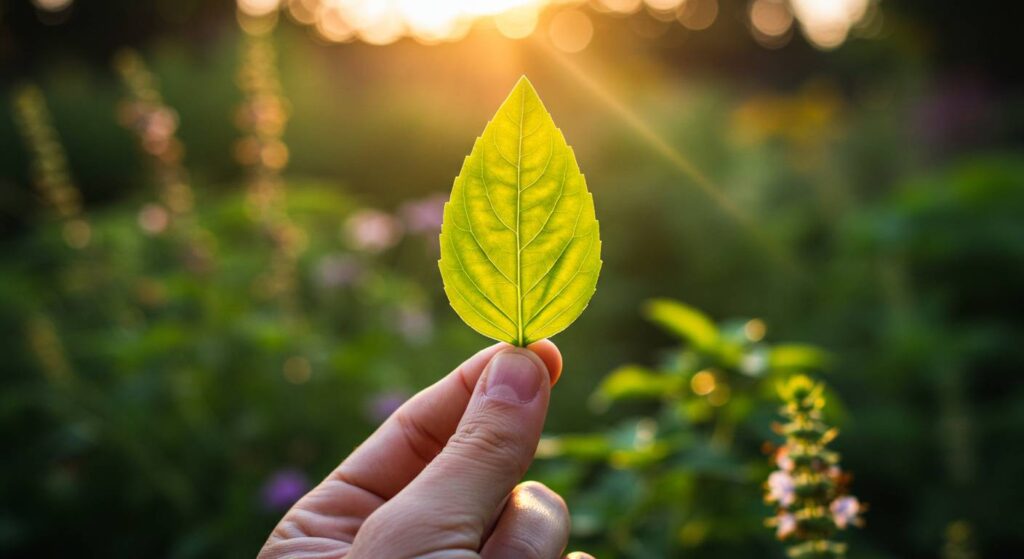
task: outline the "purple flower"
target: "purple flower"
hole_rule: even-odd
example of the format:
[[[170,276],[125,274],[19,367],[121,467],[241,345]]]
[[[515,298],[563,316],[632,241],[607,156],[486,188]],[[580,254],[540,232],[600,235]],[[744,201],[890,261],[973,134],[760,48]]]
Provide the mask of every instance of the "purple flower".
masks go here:
[[[324,288],[338,288],[347,286],[357,282],[361,278],[363,271],[362,265],[354,258],[348,255],[340,254],[326,255],[317,263],[316,278],[319,285]]]
[[[349,217],[345,225],[346,238],[353,248],[367,252],[374,253],[381,252],[395,245],[401,238],[403,231],[401,222],[396,218],[388,213],[377,210],[361,210]]]
[[[424,198],[406,203],[398,210],[408,230],[413,233],[424,234],[435,234],[440,231],[442,222],[444,205],[448,199],[448,195],[437,193]]]
[[[791,475],[784,471],[775,471],[770,474],[767,482],[769,491],[768,500],[779,503],[782,507],[787,507],[793,504],[795,500],[795,482]]]
[[[294,469],[285,469],[275,472],[264,484],[261,491],[261,497],[264,508],[270,511],[280,511],[287,510],[309,490],[310,484],[304,473]]]
[[[858,516],[861,511],[862,507],[857,498],[852,496],[843,496],[835,499],[830,505],[830,509],[836,526],[841,529],[845,529],[849,525],[858,523]]]
[[[949,149],[976,139],[990,115],[995,104],[992,93],[986,83],[971,75],[956,75],[930,87],[930,93],[919,101],[912,115],[914,126],[921,140],[934,148],[941,150]]]
[[[403,307],[398,312],[396,328],[405,340],[414,344],[420,344],[428,342],[433,332],[433,322],[430,314],[426,311],[417,307]]]
[[[372,397],[367,408],[369,418],[377,423],[381,423],[385,420],[401,406],[409,397],[407,393],[400,391],[386,391],[378,394]]]

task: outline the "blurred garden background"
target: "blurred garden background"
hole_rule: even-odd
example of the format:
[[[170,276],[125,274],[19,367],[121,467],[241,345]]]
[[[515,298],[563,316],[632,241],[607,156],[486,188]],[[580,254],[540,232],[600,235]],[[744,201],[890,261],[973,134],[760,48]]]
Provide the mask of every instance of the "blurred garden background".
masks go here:
[[[796,372],[825,382],[826,420],[840,429],[835,442],[852,493],[868,506],[863,527],[842,531],[851,558],[1022,557],[1024,394],[1024,98],[1016,44],[1020,21],[993,6],[950,0],[240,0],[103,0],[4,0],[0,2],[0,345],[3,356],[0,429],[6,442],[0,472],[0,556],[252,557],[283,512],[407,398],[489,342],[461,323],[444,298],[436,262],[441,207],[474,139],[520,75],[527,73],[578,156],[601,221],[605,264],[596,295],[579,321],[556,338],[566,362],[531,476],[566,496],[574,517],[573,546],[605,558],[785,557],[763,497],[780,415],[777,385]]]

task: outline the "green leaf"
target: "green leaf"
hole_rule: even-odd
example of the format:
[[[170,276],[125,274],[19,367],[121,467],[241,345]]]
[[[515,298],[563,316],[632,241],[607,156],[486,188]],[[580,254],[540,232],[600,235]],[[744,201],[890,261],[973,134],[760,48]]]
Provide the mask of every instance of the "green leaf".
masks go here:
[[[487,337],[523,346],[565,330],[583,311],[595,290],[601,265],[599,232],[592,199],[572,151],[527,79],[522,77],[477,140],[454,184],[450,200],[445,206],[440,242],[441,256],[439,263],[445,291],[453,308],[468,325]]]
[[[831,359],[829,354],[823,350],[814,346],[802,344],[781,344],[772,348],[769,354],[769,365],[772,369],[787,370],[819,370],[827,368]]]
[[[667,376],[636,365],[625,365],[613,371],[601,382],[597,393],[601,398],[611,401],[627,399],[661,398],[670,396],[680,388],[680,381],[678,377]]]
[[[644,310],[647,318],[671,332],[690,342],[699,350],[708,351],[715,349],[718,344],[720,336],[718,329],[712,320],[696,309],[674,300],[666,299],[654,299],[647,303]]]

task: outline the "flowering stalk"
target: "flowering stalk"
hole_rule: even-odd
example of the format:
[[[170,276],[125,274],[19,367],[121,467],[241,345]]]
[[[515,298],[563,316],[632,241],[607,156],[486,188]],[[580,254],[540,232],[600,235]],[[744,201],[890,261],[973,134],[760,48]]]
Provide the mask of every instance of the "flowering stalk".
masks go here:
[[[287,164],[289,157],[288,148],[281,139],[288,119],[287,103],[281,92],[275,47],[266,35],[246,35],[237,82],[245,98],[236,113],[236,124],[245,135],[235,146],[235,158],[248,170],[249,200],[256,214],[262,218],[281,208],[279,197],[283,196],[280,174]]]
[[[268,273],[257,282],[256,290],[267,297],[277,297],[293,312],[297,305],[294,296],[297,280],[297,262],[305,247],[306,242],[304,232],[289,219],[286,212],[284,187],[281,173],[287,164],[289,156],[288,148],[281,139],[288,119],[288,105],[282,93],[278,72],[276,51],[267,34],[269,30],[258,32],[247,31],[244,44],[238,82],[245,99],[236,112],[236,124],[244,134],[235,147],[236,158],[248,171],[248,201],[255,218],[272,243],[273,251]]]
[[[186,268],[197,273],[207,272],[212,264],[212,241],[208,233],[201,229],[192,213],[195,202],[187,171],[183,165],[184,147],[176,134],[179,123],[177,112],[165,103],[159,90],[156,77],[148,70],[142,57],[135,51],[127,49],[116,54],[113,65],[128,93],[117,109],[119,122],[135,135],[140,147],[149,161],[157,182],[159,203],[146,203],[138,214],[138,224],[145,233],[152,235],[162,234],[169,229],[179,234],[184,245],[183,260]]]
[[[774,461],[778,469],[770,474],[766,486],[765,500],[776,507],[776,514],[766,522],[776,528],[777,538],[791,543],[787,554],[794,558],[840,558],[845,556],[846,545],[833,540],[837,532],[851,525],[862,525],[860,514],[865,508],[857,499],[846,492],[849,477],[839,468],[839,454],[826,448],[839,432],[822,421],[822,410],[825,404],[822,385],[803,375],[796,375],[781,387],[780,393],[785,402],[781,412],[787,422],[777,426],[777,431],[786,437],[785,444],[774,453]]]
[[[47,381],[54,385],[63,386],[74,375],[69,363],[57,329],[50,317],[43,314],[38,314],[31,317],[26,324],[26,335],[29,349],[34,354]]]
[[[189,213],[193,206],[193,196],[186,172],[182,164],[184,149],[176,134],[179,122],[177,113],[163,101],[154,76],[147,68],[139,54],[131,50],[119,52],[114,61],[114,66],[129,94],[120,104],[118,114],[120,123],[135,134],[140,146],[152,163],[160,192],[160,202],[174,215]]]
[[[73,248],[82,249],[90,243],[92,230],[82,211],[82,197],[71,177],[68,167],[66,154],[51,121],[51,117],[42,92],[37,86],[29,84],[17,90],[14,97],[15,118],[31,159],[31,175],[36,188],[43,200],[63,223],[63,236],[66,243]]]

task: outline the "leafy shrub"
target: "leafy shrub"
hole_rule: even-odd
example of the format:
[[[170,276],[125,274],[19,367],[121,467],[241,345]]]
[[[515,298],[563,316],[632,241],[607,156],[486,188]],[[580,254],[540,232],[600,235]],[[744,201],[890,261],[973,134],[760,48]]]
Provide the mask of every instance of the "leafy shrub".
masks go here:
[[[769,470],[761,445],[769,436],[775,404],[775,385],[795,372],[826,369],[832,357],[816,347],[800,344],[772,344],[765,342],[766,326],[760,319],[732,320],[717,324],[696,309],[672,300],[653,300],[646,307],[646,316],[678,339],[681,345],[667,352],[656,368],[628,364],[613,371],[603,380],[589,401],[595,409],[628,408],[641,415],[603,432],[549,437],[542,440],[538,453],[548,461],[537,468],[538,476],[568,497],[574,516],[574,533],[579,547],[592,550],[599,556],[628,557],[668,557],[699,551],[706,556],[730,556],[755,550],[766,555],[773,546],[762,524],[767,510],[760,501],[760,487]]]

